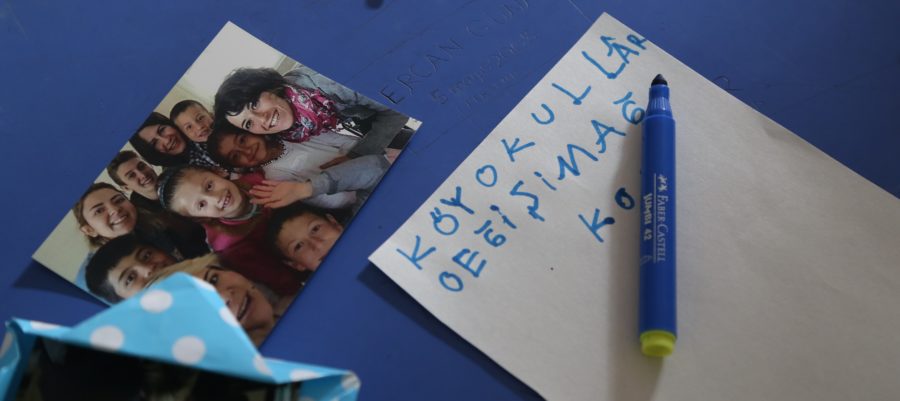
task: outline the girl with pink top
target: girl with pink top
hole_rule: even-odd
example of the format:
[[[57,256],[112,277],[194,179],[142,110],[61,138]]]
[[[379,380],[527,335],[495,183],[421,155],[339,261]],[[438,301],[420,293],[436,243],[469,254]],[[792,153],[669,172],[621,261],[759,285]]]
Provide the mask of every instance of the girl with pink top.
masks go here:
[[[166,209],[202,224],[206,230],[208,244],[224,262],[250,279],[264,284],[280,295],[295,293],[301,288],[307,276],[292,269],[277,258],[265,242],[265,233],[270,211],[252,203],[246,189],[262,180],[261,174],[246,174],[236,181],[227,180],[214,170],[198,166],[179,166],[165,170],[159,180],[159,200]]]

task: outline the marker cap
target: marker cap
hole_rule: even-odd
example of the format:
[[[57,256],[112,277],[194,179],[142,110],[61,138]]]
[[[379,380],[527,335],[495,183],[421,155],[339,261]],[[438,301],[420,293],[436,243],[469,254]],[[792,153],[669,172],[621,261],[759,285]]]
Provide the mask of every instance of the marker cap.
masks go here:
[[[671,332],[658,330],[645,331],[640,335],[641,347],[643,353],[648,356],[657,357],[662,357],[670,355],[674,350],[676,337]]]

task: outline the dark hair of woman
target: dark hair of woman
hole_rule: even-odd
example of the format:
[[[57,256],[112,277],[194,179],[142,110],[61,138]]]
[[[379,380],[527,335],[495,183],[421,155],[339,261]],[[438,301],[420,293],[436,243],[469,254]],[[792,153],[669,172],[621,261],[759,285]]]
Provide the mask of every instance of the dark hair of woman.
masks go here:
[[[214,99],[214,106],[215,126],[221,126],[229,124],[226,119],[227,116],[233,116],[238,114],[247,106],[257,101],[262,93],[266,91],[272,92],[280,97],[284,97],[283,87],[291,85],[288,81],[274,69],[268,68],[239,68],[227,76],[219,88]]]
[[[159,113],[153,112],[148,117],[133,134],[129,140],[129,142],[140,155],[149,163],[158,166],[171,166],[179,164],[188,163],[189,159],[188,145],[180,155],[171,155],[162,153],[157,150],[149,143],[139,136],[140,131],[147,127],[157,125],[165,125],[175,128],[182,137],[185,144],[190,144],[191,142],[170,119]]]

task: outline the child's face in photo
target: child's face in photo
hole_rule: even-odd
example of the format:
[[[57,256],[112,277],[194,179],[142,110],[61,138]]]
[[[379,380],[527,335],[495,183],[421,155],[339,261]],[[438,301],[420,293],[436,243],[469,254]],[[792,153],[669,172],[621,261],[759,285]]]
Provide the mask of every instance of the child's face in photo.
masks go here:
[[[159,269],[173,264],[177,261],[168,254],[151,246],[139,245],[133,252],[119,261],[108,273],[108,279],[117,294],[123,299],[127,299],[144,288],[150,276]]]
[[[312,213],[304,213],[285,222],[276,239],[276,245],[282,253],[288,260],[288,264],[298,270],[316,270],[321,262],[331,249],[343,231],[343,227],[330,215],[322,217]]]
[[[160,153],[171,155],[179,155],[184,151],[186,144],[177,129],[168,125],[160,124],[145,127],[138,132],[138,135],[141,139],[149,144]]]
[[[210,267],[206,267],[193,275],[214,286],[226,305],[244,330],[253,338],[255,332],[260,332],[264,335],[268,333],[274,325],[274,313],[271,304],[256,287],[253,283],[237,272]]]
[[[218,151],[222,155],[234,165],[240,167],[255,167],[260,165],[267,161],[268,157],[268,150],[265,139],[260,136],[243,133],[235,133],[233,134],[226,134],[221,140]]]
[[[243,129],[255,134],[272,134],[281,132],[287,130],[292,126],[294,121],[293,110],[286,100],[271,92],[266,91],[261,93],[257,101],[248,105],[237,115],[230,115],[225,118],[235,126]]]
[[[221,218],[233,218],[242,215],[247,204],[246,195],[238,188],[236,184],[212,172],[206,171],[188,170],[175,191],[172,202],[172,208],[178,213],[185,216],[196,217]]]
[[[140,192],[155,191],[158,177],[153,168],[139,157],[135,157],[119,165],[116,171],[117,175],[125,184],[129,188]]]
[[[199,143],[206,142],[212,131],[213,116],[203,107],[195,104],[190,106],[175,118],[174,122],[189,139]]]
[[[115,190],[107,188],[102,188],[91,193],[84,198],[82,214],[88,225],[81,227],[82,232],[91,237],[115,238],[132,232],[137,222],[137,212],[135,206],[121,193]]]

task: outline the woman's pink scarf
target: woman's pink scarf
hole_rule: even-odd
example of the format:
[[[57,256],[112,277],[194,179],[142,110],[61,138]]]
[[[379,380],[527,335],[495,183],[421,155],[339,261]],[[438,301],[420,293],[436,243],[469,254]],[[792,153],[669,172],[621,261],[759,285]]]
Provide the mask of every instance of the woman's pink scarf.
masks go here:
[[[285,96],[292,108],[294,116],[294,123],[291,128],[279,135],[285,140],[297,143],[304,142],[312,136],[318,135],[324,130],[333,130],[340,120],[335,104],[320,91],[293,87],[285,87],[284,92]]]

